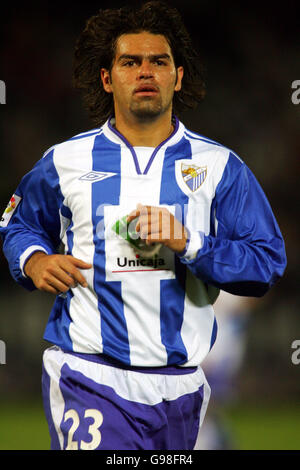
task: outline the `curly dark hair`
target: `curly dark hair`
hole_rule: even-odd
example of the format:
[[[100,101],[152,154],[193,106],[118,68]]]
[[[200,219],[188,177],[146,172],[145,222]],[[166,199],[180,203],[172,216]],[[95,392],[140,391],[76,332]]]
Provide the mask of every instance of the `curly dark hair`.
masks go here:
[[[190,108],[195,108],[205,95],[205,88],[202,65],[199,56],[194,48],[190,37],[177,10],[159,1],[149,1],[137,9],[126,7],[118,9],[108,9],[100,10],[97,15],[91,17],[87,22],[75,45],[73,73],[73,84],[75,88],[81,90],[84,104],[87,109],[92,120],[97,126],[101,126],[114,112],[112,95],[105,92],[100,76],[100,69],[105,68],[111,72],[118,38],[123,34],[138,33],[144,31],[154,34],[163,35],[167,40],[171,49],[176,67],[183,66],[184,70],[184,76],[181,90],[174,93],[173,104],[173,112],[178,115],[183,111]]]

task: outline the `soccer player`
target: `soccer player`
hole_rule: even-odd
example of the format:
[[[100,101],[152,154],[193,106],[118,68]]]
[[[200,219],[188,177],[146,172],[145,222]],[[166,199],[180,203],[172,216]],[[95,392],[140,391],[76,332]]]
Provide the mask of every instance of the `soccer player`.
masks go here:
[[[200,365],[216,341],[217,327],[213,305],[220,289],[236,295],[258,297],[264,295],[283,274],[286,263],[284,243],[276,221],[265,195],[251,171],[236,154],[222,145],[187,129],[177,116],[180,111],[197,104],[205,96],[199,61],[188,34],[177,11],[161,3],[149,2],[136,9],[104,10],[90,18],[78,40],[75,51],[74,82],[80,90],[97,127],[51,147],[20,183],[2,217],[1,224],[4,252],[15,280],[29,290],[38,289],[55,294],[56,298],[43,337],[52,344],[44,353],[42,383],[45,412],[49,426],[52,449],[182,449],[193,450],[207,407],[211,391]]]

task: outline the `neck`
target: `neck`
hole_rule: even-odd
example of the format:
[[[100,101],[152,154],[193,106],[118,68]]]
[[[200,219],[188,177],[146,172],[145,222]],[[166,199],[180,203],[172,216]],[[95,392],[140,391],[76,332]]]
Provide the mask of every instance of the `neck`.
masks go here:
[[[174,127],[172,123],[171,113],[166,114],[168,115],[161,116],[155,120],[148,122],[142,122],[134,118],[125,120],[120,116],[116,115],[115,122],[115,127],[128,141],[133,146],[156,147],[169,137],[173,131]]]

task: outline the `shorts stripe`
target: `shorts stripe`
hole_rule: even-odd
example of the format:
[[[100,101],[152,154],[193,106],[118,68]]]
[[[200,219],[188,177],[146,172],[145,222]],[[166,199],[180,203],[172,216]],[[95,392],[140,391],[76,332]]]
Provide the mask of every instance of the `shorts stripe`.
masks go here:
[[[52,361],[51,355],[49,355],[46,361],[43,362],[43,378],[42,382],[43,392],[44,407],[51,437],[51,448],[57,449],[58,448],[63,448],[63,444],[64,438],[60,428],[60,424],[63,418],[65,406],[64,399],[59,386],[60,376],[60,368],[57,368],[57,359]]]
[[[43,365],[42,384],[42,392],[44,408],[45,413],[49,428],[51,439],[51,447],[56,449],[60,448],[60,445],[57,433],[53,419],[52,414],[50,400],[50,385],[51,379],[44,366]]]

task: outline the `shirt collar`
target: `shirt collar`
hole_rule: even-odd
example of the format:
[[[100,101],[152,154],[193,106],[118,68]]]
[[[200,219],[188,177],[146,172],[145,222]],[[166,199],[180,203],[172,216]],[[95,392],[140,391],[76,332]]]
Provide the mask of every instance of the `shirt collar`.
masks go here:
[[[126,137],[121,134],[114,126],[115,121],[114,117],[110,117],[103,126],[103,132],[106,137],[111,141],[122,146],[125,146],[131,149],[132,147],[126,138]],[[172,120],[174,123],[174,129],[171,135],[166,139],[159,144],[156,148],[156,153],[161,147],[165,146],[172,146],[178,143],[182,138],[184,134],[185,128],[184,126],[174,114]]]

